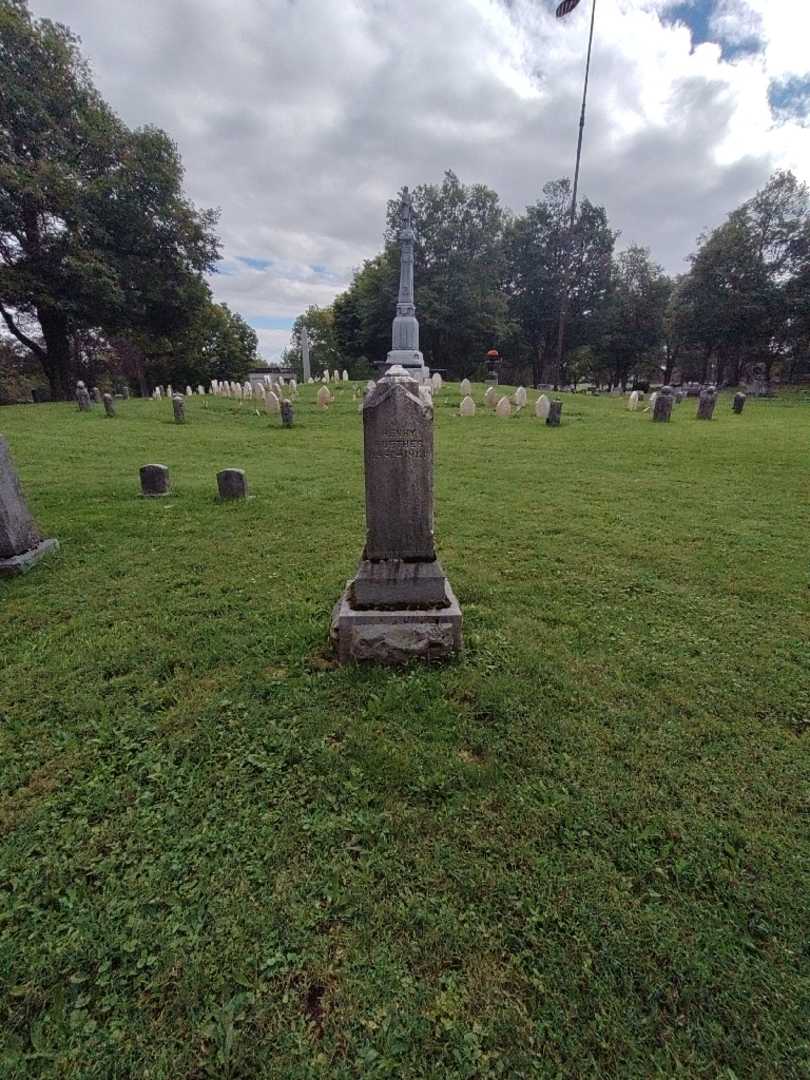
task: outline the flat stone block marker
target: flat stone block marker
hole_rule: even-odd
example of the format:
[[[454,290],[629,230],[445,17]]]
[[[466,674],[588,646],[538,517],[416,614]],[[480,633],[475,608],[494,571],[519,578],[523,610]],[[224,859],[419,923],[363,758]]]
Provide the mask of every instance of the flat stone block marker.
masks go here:
[[[245,473],[242,469],[228,468],[217,473],[218,496],[221,501],[247,498],[248,492],[248,487]]]
[[[145,497],[164,497],[170,495],[169,468],[161,464],[147,464],[140,468],[141,494]]]
[[[716,401],[716,395],[713,389],[707,389],[700,392],[696,419],[704,420],[710,420],[712,419]]]
[[[546,424],[549,426],[560,426],[561,417],[563,402],[555,399],[549,402],[549,410],[546,419]]]
[[[652,419],[656,422],[669,422],[671,418],[673,403],[673,397],[662,393],[656,396],[653,408]]]
[[[43,539],[26,504],[6,440],[0,435],[0,577],[22,574],[31,568],[45,555],[58,549],[58,541],[54,539]]]
[[[331,633],[339,661],[368,660],[398,665],[414,658],[433,660],[448,657],[462,648],[462,613],[435,552],[433,529],[433,407],[421,396],[419,379],[402,367],[394,364],[368,395],[363,406],[366,517],[366,543],[356,577],[349,582],[332,615]]]
[[[737,392],[734,396],[732,406],[734,413],[738,415],[742,413],[747,397],[745,393],[741,392]]]

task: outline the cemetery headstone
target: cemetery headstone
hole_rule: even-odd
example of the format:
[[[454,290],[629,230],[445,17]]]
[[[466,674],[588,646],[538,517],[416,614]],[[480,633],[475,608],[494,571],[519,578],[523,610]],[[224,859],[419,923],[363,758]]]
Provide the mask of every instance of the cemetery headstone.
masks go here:
[[[170,495],[169,470],[167,466],[159,464],[147,464],[140,469],[141,492],[143,497],[164,497]]]
[[[266,391],[265,398],[265,411],[269,414],[278,414],[280,407],[279,399],[274,390],[271,389]]]
[[[122,396],[124,400],[129,400],[130,396],[130,388],[128,383],[124,383],[122,387]]]
[[[18,475],[5,439],[0,435],[0,577],[12,576],[24,573],[37,563],[42,557],[58,548],[58,542],[55,538],[43,539],[35,523],[22,493]]]
[[[441,391],[443,385],[443,381],[441,376],[438,372],[434,372],[431,377],[431,383],[433,392],[437,393]]]
[[[176,394],[172,396],[173,417],[176,424],[184,424],[186,419],[185,414],[185,401],[182,395]]]
[[[563,402],[561,400],[555,399],[550,401],[548,415],[546,418],[546,424],[549,426],[560,426]]]
[[[417,657],[430,660],[446,657],[461,648],[461,611],[436,555],[433,532],[433,408],[418,394],[420,381],[401,366],[389,367],[363,405],[366,518],[366,544],[355,579],[349,582],[334,611],[331,630],[339,661],[370,660],[386,663],[401,663]]]
[[[486,406],[492,409],[496,407],[498,399],[496,385],[490,385],[485,392],[484,397],[484,402]]]
[[[303,377],[306,382],[311,382],[310,351],[310,345],[308,333],[306,326],[302,326],[301,331],[301,339],[303,370]]]
[[[103,400],[106,416],[112,418],[116,417],[116,412],[114,402],[112,396],[108,393],[103,394]]]
[[[473,399],[470,395],[466,395],[462,400],[459,407],[459,414],[462,416],[474,416],[476,409],[475,403]]]
[[[527,392],[525,388],[519,385],[515,391],[513,396],[515,405],[521,408],[525,406],[527,402]]]
[[[282,425],[287,428],[291,428],[293,425],[294,415],[293,406],[289,399],[284,398],[282,401],[280,407]]]
[[[198,384],[197,391],[198,396],[205,396],[205,389],[203,385],[202,384]]]
[[[741,392],[737,392],[734,396],[732,406],[734,413],[738,415],[742,413],[747,397],[745,393]]]
[[[506,396],[502,396],[498,401],[495,410],[495,414],[500,417],[510,417],[512,414],[512,404]]]
[[[248,498],[248,487],[244,470],[231,468],[218,471],[217,476],[218,497],[220,501]]]
[[[102,394],[99,388],[97,386],[93,388],[92,392],[96,404],[102,404],[103,400]]]
[[[91,411],[92,405],[90,395],[85,385],[82,381],[77,382],[76,399],[79,411]]]
[[[656,422],[669,422],[671,418],[674,397],[663,392],[654,396],[655,400],[652,407],[652,420]]]
[[[185,394],[187,398],[193,396],[193,392],[191,386],[187,385]]]
[[[342,381],[346,382],[350,381],[349,378],[349,374],[348,372],[345,368],[342,372]]]
[[[639,403],[639,398],[638,391],[633,390],[630,394],[628,399],[628,403],[627,407],[629,411],[637,411]]]
[[[551,404],[550,400],[545,394],[541,394],[538,398],[535,404],[535,416],[540,419],[545,420],[548,418]]]
[[[710,420],[712,419],[716,401],[716,396],[714,388],[710,387],[700,392],[696,418],[702,420]]]
[[[332,397],[327,386],[323,385],[319,390],[317,396],[317,401],[319,409],[327,409],[332,400]]]
[[[460,387],[460,392],[462,396],[466,396],[471,395],[472,391],[472,386],[470,380],[466,378],[461,380]]]

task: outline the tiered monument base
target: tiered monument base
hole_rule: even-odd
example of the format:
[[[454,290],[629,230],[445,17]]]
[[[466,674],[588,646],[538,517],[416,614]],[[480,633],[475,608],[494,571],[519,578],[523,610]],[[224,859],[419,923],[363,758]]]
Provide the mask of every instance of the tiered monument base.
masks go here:
[[[359,573],[357,578],[349,582],[332,613],[331,634],[339,662],[368,661],[389,664],[401,664],[413,659],[430,660],[443,660],[462,650],[462,612],[448,581],[443,578],[444,606],[418,607],[374,607],[356,604],[356,586],[360,577]]]

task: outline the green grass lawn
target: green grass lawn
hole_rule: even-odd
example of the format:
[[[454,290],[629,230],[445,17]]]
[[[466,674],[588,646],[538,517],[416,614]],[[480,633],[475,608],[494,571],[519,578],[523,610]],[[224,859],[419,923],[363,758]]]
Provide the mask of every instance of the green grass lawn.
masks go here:
[[[807,1077],[810,1073],[810,412],[797,398],[748,402],[738,418],[723,394],[711,423],[696,422],[694,398],[676,406],[669,426],[626,411],[621,399],[564,395],[563,427],[548,429],[527,410],[517,418],[457,417],[458,388],[446,387],[436,405],[436,525],[440,556],[465,613],[466,654],[454,664],[398,670],[333,667],[327,641],[330,610],[362,553],[362,424],[347,387],[327,414],[305,387],[292,430],[231,400],[190,399],[186,427],[173,425],[169,402],[122,401],[115,421],[58,404],[0,410],[34,516],[62,550],[24,577],[0,583],[0,1077],[258,1078]],[[137,468],[154,460],[170,466],[175,498],[140,500]],[[254,498],[240,505],[215,502],[217,469],[245,467]]]

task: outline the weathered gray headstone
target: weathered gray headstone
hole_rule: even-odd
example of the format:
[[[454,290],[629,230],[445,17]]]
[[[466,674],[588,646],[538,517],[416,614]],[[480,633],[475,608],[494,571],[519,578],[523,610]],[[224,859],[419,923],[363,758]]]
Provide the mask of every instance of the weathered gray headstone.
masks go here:
[[[653,406],[652,419],[656,422],[669,422],[671,418],[674,397],[661,392],[655,396],[655,400]]]
[[[78,407],[80,411],[91,411],[92,405],[90,395],[83,381],[77,382],[76,394],[75,394]]]
[[[712,419],[716,401],[716,395],[714,389],[710,387],[700,393],[696,418],[703,420],[710,420]]]
[[[217,482],[219,499],[223,501],[247,498],[248,488],[245,471],[240,469],[230,468],[217,472]]]
[[[745,393],[741,392],[737,392],[734,396],[732,406],[734,413],[738,415],[742,413],[747,397]]]
[[[105,412],[107,417],[116,417],[116,412],[114,402],[111,394],[105,393],[103,396],[103,401]]]
[[[556,399],[552,399],[549,403],[549,411],[545,421],[548,426],[560,426],[563,401]]]
[[[182,395],[176,394],[172,396],[172,402],[174,419],[175,423],[180,424],[185,423],[185,401]]]
[[[92,392],[96,404],[102,404],[103,399],[101,391],[98,387],[94,387]]]
[[[124,400],[129,400],[130,396],[130,388],[128,383],[124,383],[122,387],[122,396]]]
[[[43,539],[26,504],[6,440],[0,435],[0,576],[11,576],[23,573],[29,569],[46,554],[58,548],[58,542],[54,539]]]
[[[293,426],[294,415],[293,406],[289,399],[286,398],[282,400],[280,407],[282,424],[285,427],[289,428]]]
[[[450,655],[461,647],[461,611],[436,556],[433,533],[433,408],[420,394],[420,382],[402,367],[392,366],[368,395],[363,408],[367,540],[356,578],[349,583],[333,614],[332,633],[340,661],[367,659],[396,664],[416,657],[435,659]]]
[[[163,497],[170,495],[169,470],[167,466],[160,464],[148,464],[140,468],[141,493],[145,497]]]

